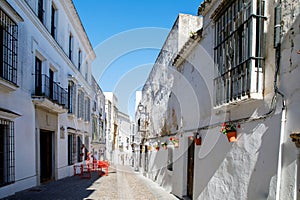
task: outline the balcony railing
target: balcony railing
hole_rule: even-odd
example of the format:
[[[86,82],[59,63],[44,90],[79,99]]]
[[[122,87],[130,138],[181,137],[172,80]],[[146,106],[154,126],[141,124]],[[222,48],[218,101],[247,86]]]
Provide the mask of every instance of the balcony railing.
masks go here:
[[[46,75],[42,74],[43,75],[34,75],[35,77],[35,90],[33,95],[36,96],[40,96],[45,97],[55,103],[61,106],[66,109],[68,109],[68,92],[61,87],[55,82],[52,80]]]

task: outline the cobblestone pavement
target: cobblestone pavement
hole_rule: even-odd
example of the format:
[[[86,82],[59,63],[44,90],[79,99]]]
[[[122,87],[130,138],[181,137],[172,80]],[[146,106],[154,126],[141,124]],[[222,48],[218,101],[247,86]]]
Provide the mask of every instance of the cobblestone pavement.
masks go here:
[[[128,166],[119,166],[115,167],[110,167],[109,175],[98,178],[97,173],[93,173],[91,179],[82,179],[78,176],[69,177],[36,187],[23,191],[17,193],[13,196],[6,198],[6,200],[53,200],[81,199],[90,200],[111,200],[115,199],[124,200],[151,200],[172,200],[178,199],[173,195],[168,193],[156,183],[146,178],[139,173],[133,172],[132,168]]]

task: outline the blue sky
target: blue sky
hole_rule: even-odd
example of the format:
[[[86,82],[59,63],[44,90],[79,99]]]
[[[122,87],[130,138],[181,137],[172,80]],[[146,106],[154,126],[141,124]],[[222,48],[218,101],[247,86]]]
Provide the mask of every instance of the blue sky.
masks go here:
[[[179,13],[196,15],[198,7],[203,0],[109,0],[73,0],[75,6],[81,19],[95,52],[97,57],[92,66],[93,73],[103,91],[112,91],[116,93],[119,101],[119,109],[123,112],[133,115],[134,105],[134,92],[142,87],[147,78],[150,71],[165,40]]]

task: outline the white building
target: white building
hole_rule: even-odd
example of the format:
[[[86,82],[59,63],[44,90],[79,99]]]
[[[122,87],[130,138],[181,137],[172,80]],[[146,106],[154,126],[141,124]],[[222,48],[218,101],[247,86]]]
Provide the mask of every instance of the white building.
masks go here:
[[[95,54],[71,0],[28,0],[24,1],[14,0],[0,1],[1,35],[0,76],[0,145],[2,149],[0,155],[0,198],[13,194],[18,191],[29,188],[50,180],[54,180],[73,175],[73,165],[85,159],[87,151],[91,151],[90,146],[92,135],[91,104],[95,97],[95,92],[92,87],[91,64],[95,58]]]
[[[126,114],[119,111],[118,114],[118,142],[117,148],[118,146],[118,163],[124,165],[129,165],[130,163],[130,159],[132,155],[131,143],[130,142],[132,134],[131,133],[132,123],[131,123],[129,115]]]
[[[105,103],[106,123],[106,152],[107,158],[110,162],[114,163],[118,163],[117,162],[118,157],[114,155],[116,149],[118,149],[117,145],[118,123],[118,117],[117,119],[118,114],[118,110],[117,106],[118,102],[117,98],[113,92],[104,92],[105,98]]]
[[[249,1],[245,2],[240,0],[230,1],[210,1],[206,0],[198,9],[203,18],[203,26],[196,30],[192,30],[190,37],[183,46],[179,47],[177,52],[164,53],[164,48],[177,49],[176,39],[177,25],[174,26],[143,89],[142,103],[147,106],[150,117],[149,131],[153,135],[148,138],[148,142],[168,142],[168,150],[153,151],[148,153],[151,158],[146,163],[148,170],[147,176],[160,184],[178,197],[187,196],[194,199],[299,199],[299,172],[299,130],[300,108],[299,82],[300,44],[299,20],[300,5],[299,1]],[[237,124],[237,140],[231,143],[227,139],[225,135],[219,132],[224,122]],[[170,137],[179,139],[179,147],[174,149]],[[193,140],[198,134],[202,140],[202,145],[194,145]],[[159,137],[155,137],[156,133],[160,133]]]
[[[106,160],[106,146],[105,117],[105,98],[104,94],[98,84],[96,80],[92,76],[92,86],[95,90],[95,94],[94,101],[92,107],[92,142],[91,140],[92,147],[91,147],[93,155],[97,160]]]

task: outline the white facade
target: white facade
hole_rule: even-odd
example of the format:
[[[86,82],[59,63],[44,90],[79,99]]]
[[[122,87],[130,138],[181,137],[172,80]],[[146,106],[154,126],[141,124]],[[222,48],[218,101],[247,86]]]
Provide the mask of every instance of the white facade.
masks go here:
[[[73,165],[85,159],[87,151],[91,151],[92,130],[91,105],[94,100],[96,91],[92,87],[91,64],[95,58],[95,54],[85,32],[72,1],[68,0],[44,0],[40,5],[34,0],[21,1],[11,0],[0,2],[1,9],[5,14],[1,20],[10,23],[4,16],[8,16],[16,25],[18,32],[16,44],[8,45],[17,56],[6,60],[1,59],[3,63],[14,63],[1,67],[0,94],[0,119],[2,128],[9,128],[14,139],[4,148],[10,148],[13,155],[4,154],[10,158],[9,171],[5,171],[5,178],[1,180],[0,193],[0,198],[13,194],[18,191],[38,185],[45,181],[54,180],[73,175]],[[15,70],[12,77],[7,68]],[[0,47],[4,49],[3,42]],[[13,26],[9,23],[8,27]]]
[[[124,165],[129,165],[130,163],[130,159],[132,155],[131,152],[131,144],[130,142],[132,134],[131,135],[132,129],[131,131],[132,126],[129,115],[126,114],[119,111],[118,114],[118,141],[117,139],[118,145],[117,144],[118,150],[118,163]]]
[[[300,6],[299,1],[284,1],[286,2],[252,1],[245,3],[238,1],[206,1],[199,7],[199,12],[203,17],[203,26],[193,31],[188,41],[172,54],[160,55],[143,89],[142,103],[147,106],[150,116],[150,132],[154,136],[147,139],[151,143],[157,142],[161,143],[167,141],[169,150],[152,151],[148,153],[148,171],[147,176],[160,184],[178,197],[188,196],[195,199],[299,199],[299,151],[293,143],[290,134],[294,132],[294,142],[299,146],[299,102],[299,68],[300,50],[299,14]],[[277,45],[277,51],[274,47],[274,8],[281,5],[283,19],[278,21],[283,27],[281,46]],[[237,124],[237,140],[230,144],[225,135],[220,133],[221,126],[225,122],[231,122]],[[194,145],[192,140],[197,133],[202,137],[202,145]],[[179,138],[179,147],[175,149],[170,140],[171,136]],[[171,40],[175,38],[169,36],[163,49],[169,44],[176,48],[177,44]],[[279,73],[276,73],[276,53],[280,54]],[[175,25],[170,34],[177,30]],[[155,133],[160,133],[160,137],[155,137]],[[237,17],[231,19],[235,12]],[[274,82],[279,89],[274,88]],[[173,161],[172,168],[169,161]],[[235,5],[235,10],[230,10]],[[157,67],[162,62],[163,66]],[[284,99],[280,94],[284,94]]]
[[[115,150],[118,149],[117,147],[118,119],[118,110],[117,106],[118,102],[117,98],[114,94],[113,92],[104,92],[105,98],[105,103],[106,121],[107,119],[106,128],[106,152],[107,158],[110,162],[115,163],[117,163],[118,158],[115,154]]]
[[[94,158],[98,160],[106,160],[106,135],[105,128],[106,130],[105,123],[106,118],[105,115],[105,98],[104,94],[94,78],[93,76],[92,82],[93,82],[92,86],[95,90],[95,94],[94,101],[92,107],[92,142],[91,140],[92,147],[91,147],[93,154]]]

